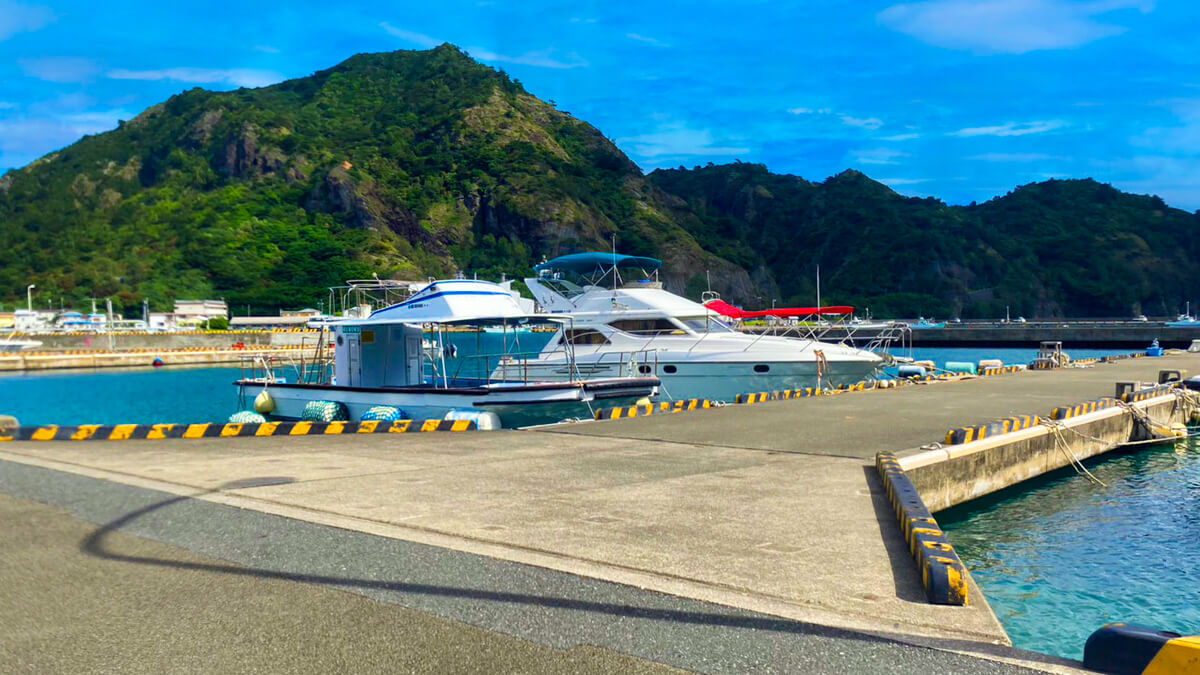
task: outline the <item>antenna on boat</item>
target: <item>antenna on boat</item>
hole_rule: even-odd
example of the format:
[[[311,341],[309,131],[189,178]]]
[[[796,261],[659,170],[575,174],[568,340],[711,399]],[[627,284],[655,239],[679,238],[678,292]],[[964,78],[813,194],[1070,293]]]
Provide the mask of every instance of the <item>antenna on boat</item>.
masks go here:
[[[821,307],[820,292],[820,268],[818,263],[816,269],[816,304],[819,309]]]

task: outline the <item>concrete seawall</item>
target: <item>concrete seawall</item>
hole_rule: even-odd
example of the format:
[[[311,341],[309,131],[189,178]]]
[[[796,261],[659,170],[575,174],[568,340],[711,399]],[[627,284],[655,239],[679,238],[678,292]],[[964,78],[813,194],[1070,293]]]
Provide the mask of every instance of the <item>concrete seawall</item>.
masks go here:
[[[159,358],[164,366],[210,364],[236,364],[251,356],[263,355],[284,358],[312,358],[315,352],[311,349],[285,347],[266,349],[216,349],[194,348],[187,350],[146,349],[137,351],[111,352],[100,351],[71,353],[44,353],[5,355],[0,356],[0,372],[92,368],[135,367],[151,366]]]
[[[935,512],[972,500],[1088,458],[1113,450],[1132,441],[1143,440],[1149,436],[1142,423],[1126,407],[1112,407],[1060,421],[1060,426],[1036,425],[1031,428],[988,438],[978,441],[910,454],[900,459],[900,464],[920,493],[928,508]],[[1169,393],[1129,405],[1144,412],[1154,423],[1163,427],[1188,421],[1186,408],[1177,394]]]
[[[175,349],[195,347],[230,347],[238,342],[248,346],[288,346],[305,344],[314,345],[320,332],[313,331],[195,331],[168,333],[112,333],[111,338],[111,351],[142,349]],[[82,333],[53,333],[27,336],[43,343],[41,350],[47,351],[70,350],[110,350],[110,336],[106,334]]]

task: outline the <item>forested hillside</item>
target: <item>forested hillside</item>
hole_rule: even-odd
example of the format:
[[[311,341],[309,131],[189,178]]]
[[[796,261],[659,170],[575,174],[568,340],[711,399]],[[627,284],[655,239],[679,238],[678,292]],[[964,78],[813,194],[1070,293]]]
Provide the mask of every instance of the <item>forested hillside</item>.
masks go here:
[[[816,266],[821,265],[823,300],[870,306],[876,315],[999,316],[1007,305],[1028,316],[1166,314],[1200,293],[1200,219],[1151,197],[1129,195],[1089,180],[1030,184],[984,204],[957,208],[933,199],[907,198],[853,170],[817,183],[743,164],[656,171],[647,176],[595,128],[538,99],[504,73],[479,64],[451,45],[429,50],[357,55],[330,69],[265,88],[218,93],[193,88],[151,108],[112,131],[89,137],[0,178],[0,301],[11,307],[34,282],[41,297],[82,305],[88,297],[113,297],[118,307],[134,308],[144,299],[163,309],[175,298],[224,297],[241,312],[314,305],[343,280],[372,276],[414,279],[465,272],[487,278],[528,274],[541,258],[617,244],[621,252],[662,257],[667,287],[696,297],[709,279],[726,298],[751,305],[813,302]]]
[[[700,224],[691,233],[710,250],[749,268],[762,265],[770,271],[787,302],[812,302],[818,263],[821,267],[822,300],[868,306],[879,316],[1002,317],[1009,306],[1013,316],[1127,316],[1138,312],[1174,316],[1186,300],[1200,298],[1200,215],[1170,208],[1157,197],[1131,195],[1091,180],[1054,180],[1024,186],[981,205],[951,207],[935,199],[907,198],[853,170],[817,184],[794,176],[773,174],[761,165],[739,164],[651,172],[650,181],[685,200]]]

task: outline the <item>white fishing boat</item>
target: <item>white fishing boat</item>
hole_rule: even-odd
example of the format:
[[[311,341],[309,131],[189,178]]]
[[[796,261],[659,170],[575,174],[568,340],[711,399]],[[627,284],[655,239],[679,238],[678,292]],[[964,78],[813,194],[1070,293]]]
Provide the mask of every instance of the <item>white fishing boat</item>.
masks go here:
[[[626,367],[628,354],[650,354],[652,360],[638,364],[639,373],[660,378],[659,397],[669,400],[700,398],[731,401],[738,393],[857,383],[876,374],[882,365],[882,357],[870,351],[809,339],[739,332],[723,321],[718,313],[705,306],[664,290],[656,275],[662,263],[655,259],[606,253],[583,253],[561,257],[534,267],[540,276],[524,280],[543,311],[570,318],[570,325],[547,344],[542,354],[527,364],[533,378],[608,377]]]
[[[494,283],[470,280],[435,281],[402,302],[373,312],[367,318],[343,320],[328,324],[333,364],[299,364],[290,379],[269,368],[236,382],[244,405],[264,391],[269,392],[273,418],[300,419],[311,402],[326,402],[342,409],[348,419],[359,420],[371,409],[381,406],[396,408],[412,419],[435,419],[452,415],[477,419],[481,428],[521,426],[592,416],[596,405],[621,405],[654,395],[659,381],[655,376],[637,373],[637,355],[631,370],[616,370],[610,377],[586,380],[578,376],[544,379],[526,365],[531,354],[522,353],[517,329],[534,324],[550,324],[561,328],[565,317],[530,314],[523,311],[511,293]],[[498,326],[506,330],[497,350],[462,354],[454,337],[481,335],[481,326]]]
[[[0,338],[0,353],[12,353],[37,349],[43,345],[41,341],[29,339],[19,339],[12,336]]]

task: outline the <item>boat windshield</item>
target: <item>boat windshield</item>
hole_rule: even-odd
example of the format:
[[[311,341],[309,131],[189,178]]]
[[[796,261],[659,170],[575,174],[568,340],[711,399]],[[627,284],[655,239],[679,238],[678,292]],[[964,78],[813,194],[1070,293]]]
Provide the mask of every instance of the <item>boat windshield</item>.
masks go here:
[[[585,292],[584,288],[575,283],[566,279],[554,277],[542,277],[540,280],[543,285],[564,297],[568,299],[572,298]]]
[[[731,327],[714,317],[698,316],[694,317],[676,317],[678,321],[695,333],[728,333],[735,332]]]

